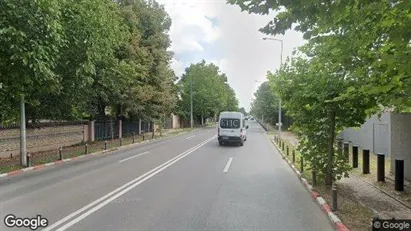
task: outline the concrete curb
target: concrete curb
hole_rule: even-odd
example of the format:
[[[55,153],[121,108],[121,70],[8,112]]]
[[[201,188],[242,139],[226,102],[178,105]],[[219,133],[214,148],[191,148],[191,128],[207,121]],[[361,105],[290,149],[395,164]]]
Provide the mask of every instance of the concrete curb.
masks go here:
[[[271,138],[270,140],[274,145],[282,156],[282,157],[290,166],[296,174],[313,199],[319,205],[322,210],[327,216],[328,218],[338,231],[350,231],[350,229],[343,224],[336,214],[331,211],[331,208],[327,202],[321,197],[319,193],[315,191],[305,178],[303,178],[301,174],[298,170],[292,163],[292,162],[288,160],[281,150],[277,145]]]
[[[88,154],[85,154],[70,158],[59,160],[52,162],[44,163],[46,164],[37,165],[30,167],[20,169],[0,174],[0,178],[8,177],[17,175],[21,174],[25,172],[42,169],[48,167],[55,165],[63,164],[66,162],[70,162],[70,161],[82,159],[86,157],[94,156],[104,154],[110,154],[114,152],[115,151],[140,145],[150,143],[156,141],[161,141],[170,139],[170,138],[189,133],[190,132],[183,132],[183,133],[168,137],[166,137],[158,139],[148,140],[136,143],[114,148],[96,152]],[[196,130],[189,131],[192,132],[196,131],[199,129],[194,129]]]

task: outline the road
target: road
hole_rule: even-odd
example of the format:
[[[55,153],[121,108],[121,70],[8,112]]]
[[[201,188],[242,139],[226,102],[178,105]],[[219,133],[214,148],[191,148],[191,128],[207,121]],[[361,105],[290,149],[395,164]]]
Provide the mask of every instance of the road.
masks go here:
[[[248,139],[243,146],[219,146],[216,137],[216,129],[203,129],[166,140],[118,151],[109,155],[91,157],[64,164],[0,179],[0,210],[2,222],[0,230],[30,230],[5,227],[4,219],[7,214],[12,214],[22,218],[40,215],[48,220],[48,227],[42,230],[94,230],[98,231],[111,230],[290,230],[333,230],[331,224],[301,184],[297,177],[277,152],[267,138],[262,128],[255,122],[249,122]]]

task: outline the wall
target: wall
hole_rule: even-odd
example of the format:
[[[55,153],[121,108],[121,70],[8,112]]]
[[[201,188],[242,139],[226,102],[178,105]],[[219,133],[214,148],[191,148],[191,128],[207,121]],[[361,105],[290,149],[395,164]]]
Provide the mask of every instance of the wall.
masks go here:
[[[180,119],[181,118],[177,115],[172,114],[171,116],[172,118],[172,128],[175,129],[177,128],[181,128]]]
[[[33,152],[44,151],[56,149],[56,150],[61,146],[67,146],[76,144],[89,139],[88,130],[88,125],[68,125],[64,126],[48,127],[37,129],[26,129],[27,141],[27,152]],[[19,155],[20,141],[20,129],[5,129],[0,131],[0,157],[9,157],[11,152],[14,155],[12,156]]]
[[[391,155],[390,146],[390,130],[390,122],[391,112],[384,112],[379,119],[378,115],[374,115],[367,120],[360,128],[349,128],[343,131],[339,137],[343,139],[345,143],[346,142],[352,142],[353,145],[357,145],[364,149],[369,149],[373,153],[383,153],[387,155]]]
[[[391,150],[392,154],[391,169],[395,172],[395,159],[404,160],[404,164],[405,176],[406,179],[411,180],[411,114],[391,114],[391,141],[392,145]]]

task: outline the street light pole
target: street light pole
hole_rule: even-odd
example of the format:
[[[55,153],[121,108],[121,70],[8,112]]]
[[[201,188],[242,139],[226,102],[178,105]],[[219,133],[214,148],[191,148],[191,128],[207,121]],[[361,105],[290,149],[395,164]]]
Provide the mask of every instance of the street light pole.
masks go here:
[[[20,162],[22,166],[27,167],[28,167],[27,159],[26,140],[26,130],[25,103],[24,95],[22,93],[20,101],[20,111],[21,115],[20,124]]]
[[[192,93],[193,89],[193,79],[192,81],[193,76],[191,76],[190,81],[190,97],[191,103],[190,118],[191,118],[190,120],[191,128],[193,128],[193,91]]]
[[[282,106],[281,97],[279,97],[279,102],[278,121],[278,135],[279,139],[281,139],[281,135],[282,119],[282,109],[281,111]],[[281,42],[280,62],[280,68],[282,67],[283,63],[283,40],[272,38],[263,38],[263,40],[270,40],[277,41]]]

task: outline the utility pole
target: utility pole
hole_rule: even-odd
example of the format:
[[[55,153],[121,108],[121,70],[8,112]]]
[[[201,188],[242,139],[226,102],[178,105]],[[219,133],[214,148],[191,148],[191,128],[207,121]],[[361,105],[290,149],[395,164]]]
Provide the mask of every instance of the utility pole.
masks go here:
[[[193,122],[194,124],[193,117],[193,76],[191,76],[190,81],[190,90],[191,106],[191,114],[190,112],[191,116],[190,114],[191,120],[190,119],[191,127],[192,129],[194,125]]]
[[[27,159],[26,140],[26,128],[25,109],[25,103],[24,96],[25,95],[21,94],[21,108],[20,131],[20,161],[22,166],[26,167],[28,166]]]
[[[281,109],[282,105],[281,100],[281,96],[279,99],[279,103],[278,120],[278,136],[280,140],[281,138],[281,137],[282,117]],[[270,40],[277,41],[281,42],[281,49],[280,64],[280,68],[282,67],[283,63],[283,40],[272,38],[263,38],[263,40]]]

